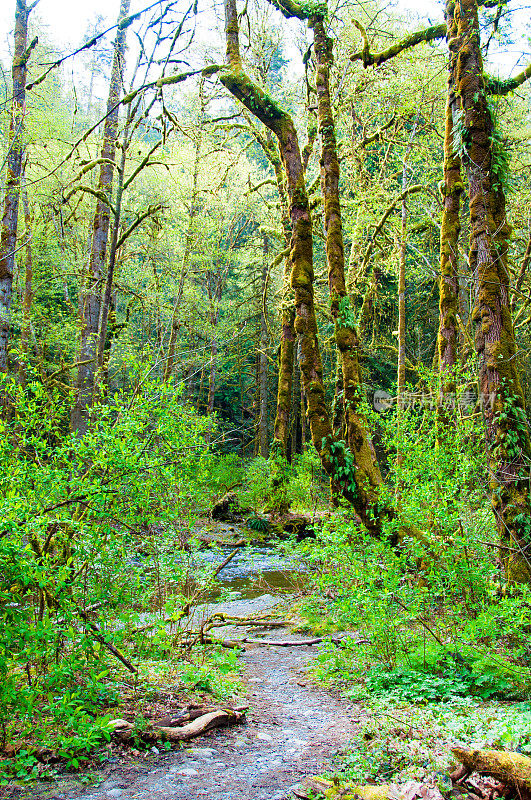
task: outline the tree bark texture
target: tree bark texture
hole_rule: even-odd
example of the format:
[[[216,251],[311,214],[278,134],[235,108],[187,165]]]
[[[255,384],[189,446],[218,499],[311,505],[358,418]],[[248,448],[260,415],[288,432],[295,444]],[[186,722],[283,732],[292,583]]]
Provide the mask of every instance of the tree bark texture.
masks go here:
[[[289,258],[291,286],[295,295],[295,319],[294,326],[297,338],[298,359],[307,402],[307,411],[312,439],[325,470],[337,482],[343,496],[356,507],[360,504],[360,495],[356,481],[356,467],[344,444],[334,441],[331,421],[326,406],[314,300],[314,283],[312,222],[305,182],[304,166],[296,130],[291,116],[247,76],[243,69],[240,55],[238,18],[235,0],[225,0],[225,12],[227,52],[227,68],[219,74],[220,81],[233,95],[277,137],[285,174],[292,231]],[[366,514],[366,519],[372,529],[371,514]]]
[[[455,93],[455,63],[459,45],[453,11],[453,1],[447,3],[446,13],[447,21],[447,38],[450,48],[450,54],[445,127],[443,174],[441,189],[443,204],[440,237],[439,312],[439,325],[437,341],[438,365],[440,376],[440,396],[439,403],[444,413],[444,406],[451,404],[455,405],[455,394],[456,390],[454,369],[457,363],[458,347],[458,324],[459,304],[458,243],[461,228],[460,223],[460,197],[464,187],[461,176],[461,161],[459,155],[455,153],[453,140],[454,120],[457,121],[457,99]]]
[[[333,114],[330,95],[330,71],[333,61],[332,40],[327,36],[323,18],[317,17],[312,20],[314,35],[314,45],[317,63],[316,84],[318,107],[318,123],[321,140],[321,179],[324,209],[324,221],[331,313],[334,320],[335,339],[339,356],[340,378],[336,392],[336,403],[341,402],[343,426],[340,441],[344,441],[353,459],[356,488],[354,508],[369,529],[379,528],[378,497],[382,479],[375,451],[366,420],[360,411],[363,394],[360,361],[360,343],[346,288],[344,247],[339,189],[340,171]]]
[[[26,241],[25,250],[25,262],[24,287],[22,301],[22,323],[20,341],[20,346],[21,356],[19,368],[19,378],[21,383],[25,385],[26,379],[26,374],[27,362],[29,351],[29,343],[31,332],[31,309],[33,301],[33,268],[32,233],[32,222],[29,201],[25,179],[24,169],[21,175],[21,191],[25,225],[25,234]]]
[[[127,29],[118,25],[118,29],[115,41],[106,117],[104,122],[103,141],[100,156],[102,160],[99,177],[97,199],[92,231],[91,252],[83,292],[81,312],[81,340],[78,359],[79,363],[76,384],[76,396],[71,415],[71,426],[73,430],[84,433],[88,423],[88,410],[92,401],[97,364],[98,336],[101,308],[102,284],[105,268],[111,216],[112,191],[115,165],[119,115],[119,102],[123,81],[126,34]],[[129,14],[130,0],[121,0],[118,23]]]
[[[36,40],[27,47],[28,17],[32,7],[27,7],[26,0],[17,0],[15,16],[14,51],[12,66],[12,95],[8,139],[7,146],[5,193],[3,204],[0,238],[0,372],[7,372],[11,317],[12,288],[16,249],[20,192],[20,184],[25,146],[24,139],[24,118],[26,110],[26,93],[27,61]]]
[[[259,452],[262,457],[268,458],[269,452],[268,424],[268,332],[266,315],[269,244],[268,237],[263,235],[263,258],[261,278],[260,321],[259,371],[259,419],[258,430]]]
[[[475,324],[475,347],[479,363],[480,400],[482,405],[489,467],[489,481],[493,509],[503,547],[501,551],[509,580],[523,582],[531,581],[531,508],[529,494],[529,467],[531,450],[524,406],[524,398],[518,374],[516,348],[510,306],[507,259],[510,228],[506,218],[505,197],[502,180],[497,171],[493,149],[493,119],[488,105],[480,43],[477,0],[462,0],[454,6],[459,48],[456,54],[456,94],[459,99],[461,117],[459,135],[461,142],[461,157],[468,176],[470,200],[470,265],[475,284],[475,303],[472,316]]]

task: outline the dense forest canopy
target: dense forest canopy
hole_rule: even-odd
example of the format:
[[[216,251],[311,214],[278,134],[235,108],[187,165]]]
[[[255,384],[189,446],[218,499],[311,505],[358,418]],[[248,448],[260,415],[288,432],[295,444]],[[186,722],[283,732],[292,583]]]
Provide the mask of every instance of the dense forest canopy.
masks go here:
[[[459,628],[474,690],[472,642],[495,634],[460,629],[459,617],[528,616],[531,551],[530,443],[527,410],[531,401],[530,56],[525,15],[513,0],[449,0],[427,21],[383,1],[264,0],[216,5],[159,0],[140,8],[122,0],[111,23],[97,16],[83,32],[71,31],[80,44],[63,52],[51,38],[39,3],[17,0],[11,37],[2,61],[0,292],[1,505],[0,542],[0,745],[28,735],[36,714],[68,729],[51,697],[73,681],[87,734],[78,752],[89,753],[110,735],[94,710],[111,685],[106,658],[137,675],[139,660],[166,658],[164,614],[178,626],[187,657],[210,643],[179,628],[216,576],[207,576],[191,591],[189,555],[202,547],[196,535],[213,507],[242,517],[256,534],[309,530],[316,538],[312,557],[323,571],[318,589],[334,600],[367,591],[355,612],[339,599],[341,624],[383,624],[382,593],[406,616],[391,626],[413,652],[415,624],[453,664],[446,634],[433,633],[432,615],[446,629]],[[529,685],[528,626],[520,624],[501,672],[515,691]],[[138,639],[132,620],[135,613],[160,612],[159,641]],[[374,582],[383,562],[387,582],[380,595]],[[80,766],[71,740],[61,749]],[[494,611],[511,597],[512,611]],[[493,677],[491,697],[503,693]]]

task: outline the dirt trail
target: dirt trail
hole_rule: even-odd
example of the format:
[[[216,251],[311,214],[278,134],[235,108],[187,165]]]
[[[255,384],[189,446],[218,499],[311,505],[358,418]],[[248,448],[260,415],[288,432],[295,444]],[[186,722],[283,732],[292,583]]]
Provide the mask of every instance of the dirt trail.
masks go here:
[[[52,792],[46,796],[55,800],[110,800],[115,797],[124,800],[255,800],[276,800],[291,797],[290,788],[304,777],[326,769],[332,763],[334,755],[346,745],[355,731],[359,710],[347,702],[333,697],[310,684],[304,673],[309,662],[315,658],[317,648],[305,646],[284,648],[250,645],[240,659],[246,667],[241,680],[246,686],[250,707],[245,723],[229,729],[213,731],[191,743],[187,749],[160,754],[156,759],[134,765],[116,764],[98,788]],[[264,634],[268,638],[301,638],[281,630]]]

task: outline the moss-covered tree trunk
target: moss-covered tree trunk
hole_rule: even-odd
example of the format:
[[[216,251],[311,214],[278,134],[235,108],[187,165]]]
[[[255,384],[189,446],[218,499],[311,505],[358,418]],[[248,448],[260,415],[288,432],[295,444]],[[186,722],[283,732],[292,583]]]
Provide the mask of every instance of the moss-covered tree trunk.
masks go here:
[[[225,0],[225,11],[227,54],[227,68],[219,74],[220,81],[235,97],[277,137],[285,175],[291,225],[291,236],[289,260],[291,285],[295,296],[295,328],[302,381],[307,399],[307,412],[312,439],[327,473],[338,477],[343,495],[354,504],[358,496],[355,472],[352,462],[342,451],[341,446],[334,442],[330,418],[326,407],[314,301],[314,286],[312,223],[304,176],[304,166],[296,130],[291,116],[247,76],[243,69],[240,55],[238,18],[235,0]]]
[[[258,415],[258,440],[259,452],[262,457],[267,458],[269,454],[268,419],[268,331],[266,315],[267,303],[267,292],[269,245],[268,236],[263,234],[263,259],[261,275],[260,320],[260,338],[258,368],[258,386],[259,390]]]
[[[290,283],[290,259],[285,257],[283,278],[284,288],[281,304],[281,320],[277,398],[273,440],[270,451],[271,461],[271,485],[270,506],[272,510],[277,510],[281,513],[286,513],[290,507],[287,497],[287,474],[286,465],[288,457],[288,445],[293,386],[293,371],[295,360],[295,308]],[[268,130],[268,143],[269,159],[274,168],[279,198],[282,224],[286,245],[290,246],[291,234],[291,223],[289,211],[289,200],[286,192],[285,179],[278,147],[274,144]]]
[[[32,7],[28,8],[25,0],[17,0],[15,16],[14,49],[12,68],[12,93],[7,146],[5,192],[3,202],[0,238],[0,372],[7,372],[10,330],[11,324],[10,320],[15,253],[17,248],[17,236],[21,177],[24,152],[24,116],[26,112],[26,87],[27,63],[33,44],[27,47],[28,17]]]
[[[455,153],[453,137],[454,123],[458,118],[458,109],[455,91],[455,63],[460,45],[454,17],[454,0],[449,0],[446,7],[447,35],[450,51],[447,104],[446,109],[443,172],[443,179],[440,185],[443,201],[440,237],[439,308],[439,324],[437,340],[438,367],[440,375],[440,389],[438,422],[441,429],[448,423],[450,409],[455,407],[455,368],[458,357],[458,324],[459,304],[458,241],[460,233],[460,198],[463,187],[461,175],[461,161],[459,155]]]
[[[101,163],[98,187],[98,194],[92,232],[91,252],[85,280],[81,310],[81,339],[78,357],[78,369],[76,381],[76,396],[71,415],[71,428],[83,434],[87,426],[89,410],[92,401],[97,364],[98,335],[101,309],[102,285],[105,268],[110,225],[112,192],[115,164],[119,114],[119,102],[123,81],[126,34],[127,28],[118,24],[129,14],[130,0],[121,0],[110,81],[106,115],[103,133],[103,141],[100,155]]]
[[[24,235],[26,240],[25,251],[24,289],[22,300],[22,322],[20,338],[20,345],[21,357],[19,367],[19,380],[24,385],[26,381],[27,365],[29,353],[29,343],[31,331],[31,311],[34,293],[33,284],[33,263],[32,240],[32,219],[26,183],[24,169],[21,176],[21,191],[25,225],[25,230]]]
[[[354,504],[357,512],[370,529],[379,527],[378,498],[382,482],[380,471],[367,422],[360,410],[363,396],[360,362],[360,343],[346,288],[344,247],[339,189],[340,171],[336,140],[335,125],[330,96],[330,69],[333,62],[332,40],[327,36],[323,18],[319,16],[311,20],[314,33],[314,45],[317,63],[316,84],[319,130],[321,141],[321,177],[324,211],[324,222],[331,314],[334,321],[335,339],[339,356],[339,364],[336,394],[336,404],[341,402],[342,414],[335,413],[342,428],[339,439],[344,442],[353,458],[357,490]]]
[[[458,125],[454,124],[463,162],[468,176],[470,199],[470,264],[475,284],[475,303],[473,311],[475,326],[475,347],[479,363],[480,400],[483,408],[492,505],[503,547],[501,551],[509,580],[523,582],[531,581],[531,506],[529,492],[529,467],[531,450],[524,406],[524,398],[518,375],[516,349],[510,306],[507,257],[510,228],[506,220],[503,180],[498,168],[492,117],[488,104],[481,52],[477,0],[461,0],[455,7],[457,34],[461,42],[456,57],[456,92],[460,108]]]

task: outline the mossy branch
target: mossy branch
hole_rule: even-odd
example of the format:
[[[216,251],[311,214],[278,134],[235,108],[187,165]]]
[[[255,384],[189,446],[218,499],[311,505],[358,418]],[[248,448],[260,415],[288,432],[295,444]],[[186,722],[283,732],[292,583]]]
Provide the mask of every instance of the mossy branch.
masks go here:
[[[162,140],[158,140],[148,152],[141,161],[136,168],[124,183],[123,187],[123,191],[125,191],[143,169],[150,164],[150,159],[154,152],[162,145]]]
[[[117,243],[116,248],[117,249],[122,246],[127,239],[142,222],[147,218],[162,210],[162,205],[159,204],[154,206],[149,206],[147,210],[141,214],[137,216],[137,218],[126,230],[119,239]]]
[[[110,164],[113,169],[117,167],[113,160],[106,158],[97,158],[84,164],[78,173],[70,183],[74,183],[81,179],[86,173],[90,171],[95,167],[104,163]]]
[[[512,78],[506,80],[502,80],[489,76],[485,76],[485,85],[487,94],[498,96],[504,96],[516,89],[528,80],[531,76],[531,63],[526,68],[517,75]]]
[[[354,19],[354,24],[361,34],[363,41],[363,47],[357,52],[351,55],[350,61],[362,61],[364,68],[373,65],[378,65],[394,57],[403,51],[422,43],[426,43],[444,38],[447,31],[446,23],[426,28],[416,32],[406,37],[385,50],[378,52],[371,52],[367,34],[363,25],[358,21]]]
[[[307,19],[309,13],[305,10],[304,6],[291,0],[269,0],[269,2],[287,18],[291,18],[295,17],[302,20]]]
[[[85,185],[79,185],[70,190],[63,198],[64,202],[66,202],[77,192],[82,192],[93,195],[95,197],[111,209],[112,213],[115,214],[115,210],[113,206],[110,202],[108,197],[104,192]]]
[[[426,187],[416,184],[409,187],[397,197],[392,202],[385,210],[376,227],[368,244],[361,264],[360,273],[364,274],[375,244],[377,238],[389,217],[400,203],[411,194],[425,191]]]
[[[209,77],[223,68],[219,65],[210,65],[199,69],[160,78],[151,82],[144,84],[137,89],[124,96],[121,101],[121,104],[128,105],[142,92],[150,88],[155,87],[159,89],[163,87],[180,83],[191,77],[198,75],[205,77]]]

